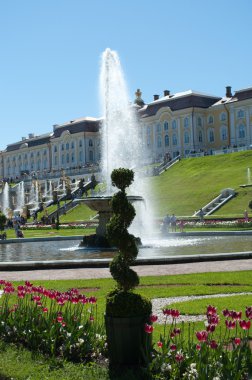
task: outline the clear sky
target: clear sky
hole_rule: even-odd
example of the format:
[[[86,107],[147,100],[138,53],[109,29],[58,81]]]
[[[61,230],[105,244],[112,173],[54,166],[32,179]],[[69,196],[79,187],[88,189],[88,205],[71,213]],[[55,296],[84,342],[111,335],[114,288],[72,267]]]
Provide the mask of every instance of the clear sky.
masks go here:
[[[98,79],[101,53],[108,47],[118,52],[128,84],[129,93],[133,101],[136,88],[141,88],[143,100],[151,102],[154,94],[162,94],[165,88],[173,93],[190,89],[220,96],[225,95],[225,85],[231,85],[233,91],[252,86],[252,44],[252,0],[89,0],[0,0],[0,126],[1,130],[0,150],[5,149],[7,144],[19,141],[30,133],[41,134],[51,132],[53,124],[59,124],[75,118],[87,116],[99,117]]]

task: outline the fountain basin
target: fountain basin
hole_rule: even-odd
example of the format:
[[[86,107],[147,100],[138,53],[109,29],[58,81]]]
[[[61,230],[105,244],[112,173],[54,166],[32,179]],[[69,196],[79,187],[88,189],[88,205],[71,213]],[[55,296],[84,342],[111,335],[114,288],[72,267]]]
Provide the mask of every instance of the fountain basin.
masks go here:
[[[75,199],[75,202],[79,203],[83,203],[87,205],[91,209],[98,212],[99,216],[99,223],[96,229],[96,234],[83,237],[83,241],[80,244],[80,246],[89,247],[109,248],[111,247],[106,237],[106,226],[110,219],[112,215],[112,211],[111,202],[112,196],[99,196],[95,197],[89,197],[82,199]],[[130,195],[126,197],[128,198],[129,202],[133,203],[138,201],[143,202],[144,200],[142,196],[136,196]],[[138,244],[140,244],[139,238],[137,240]]]

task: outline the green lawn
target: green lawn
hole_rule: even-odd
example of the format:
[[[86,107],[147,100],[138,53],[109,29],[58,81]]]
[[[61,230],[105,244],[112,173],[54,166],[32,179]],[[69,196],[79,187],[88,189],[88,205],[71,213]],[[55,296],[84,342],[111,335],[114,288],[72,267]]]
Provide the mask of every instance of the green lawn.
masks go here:
[[[14,346],[7,344],[0,343],[1,354],[0,361],[0,379],[10,380],[12,378],[16,380],[23,380],[27,379],[32,380],[48,379],[53,380],[63,380],[72,379],[77,380],[83,378],[88,379],[97,379],[104,380],[111,379],[116,380],[139,379],[132,374],[125,373],[121,376],[111,375],[106,366],[95,365],[88,367],[78,364],[69,363],[58,361],[53,361],[47,358],[32,354],[23,348]],[[182,275],[142,277],[140,286],[137,291],[149,298],[170,297],[188,295],[206,295],[222,293],[235,293],[252,291],[252,277],[250,271],[243,271],[239,272],[211,273],[206,273]],[[93,295],[98,298],[98,316],[102,321],[105,309],[105,296],[115,285],[114,279],[93,279],[86,280],[34,281],[34,285],[42,284],[45,287],[62,291],[75,287],[79,289],[88,296]],[[210,304],[217,306],[219,314],[221,314],[221,310],[227,307],[236,310],[244,310],[245,306],[252,306],[252,296],[247,296],[234,296],[227,298],[206,299],[170,305],[169,308],[173,307],[178,309],[185,313],[196,314],[204,313],[207,305]],[[163,326],[156,324],[154,329],[153,342],[156,342],[163,331]],[[200,322],[195,325],[195,329],[204,329],[204,323]]]

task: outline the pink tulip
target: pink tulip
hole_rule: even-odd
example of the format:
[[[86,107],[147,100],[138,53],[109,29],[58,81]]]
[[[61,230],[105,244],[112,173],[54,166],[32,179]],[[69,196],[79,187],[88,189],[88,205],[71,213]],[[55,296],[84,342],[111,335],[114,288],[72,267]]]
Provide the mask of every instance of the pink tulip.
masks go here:
[[[234,341],[235,345],[239,346],[241,343],[241,339],[237,337],[233,339],[235,340]]]
[[[178,353],[177,355],[176,353],[175,359],[178,363],[182,362],[184,360],[184,356],[183,355]]]
[[[211,350],[212,349],[217,349],[218,345],[216,341],[215,340],[211,340],[210,343]]]

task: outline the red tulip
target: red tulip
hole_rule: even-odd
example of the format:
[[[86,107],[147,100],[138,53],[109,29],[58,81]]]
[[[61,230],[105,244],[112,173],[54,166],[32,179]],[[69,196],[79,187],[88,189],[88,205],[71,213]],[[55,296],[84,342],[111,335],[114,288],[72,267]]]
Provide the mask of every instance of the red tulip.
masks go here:
[[[199,341],[202,342],[206,342],[208,336],[208,332],[204,330],[202,331],[200,331],[196,332],[196,336]]]
[[[177,355],[176,353],[175,359],[178,363],[182,362],[184,360],[184,356],[183,355],[178,353]]]
[[[172,344],[170,347],[171,351],[176,351],[177,347],[175,344]]]
[[[146,323],[145,326],[145,332],[149,334],[151,334],[153,331],[153,326]]]
[[[241,339],[236,337],[235,339],[234,337],[234,342],[236,346],[237,344],[237,346],[241,344]]]
[[[171,315],[173,319],[177,318],[181,315],[180,314],[179,310],[172,309],[171,311]]]
[[[251,325],[251,322],[250,321],[242,320],[239,322],[241,328],[244,330],[249,330]]]
[[[233,321],[229,320],[225,320],[225,324],[228,329],[230,330],[235,328],[236,326],[236,321],[235,320]]]
[[[210,347],[213,349],[217,349],[218,345],[216,341],[215,340],[211,340],[210,343]]]
[[[163,347],[163,343],[160,341],[158,341],[157,344],[158,347],[161,348]]]
[[[215,315],[217,311],[217,308],[213,306],[209,305],[207,308],[207,315]]]
[[[152,322],[156,322],[158,320],[158,316],[151,314],[150,317],[150,321]]]

